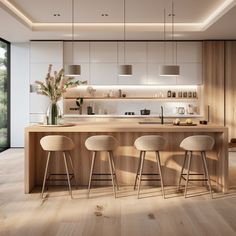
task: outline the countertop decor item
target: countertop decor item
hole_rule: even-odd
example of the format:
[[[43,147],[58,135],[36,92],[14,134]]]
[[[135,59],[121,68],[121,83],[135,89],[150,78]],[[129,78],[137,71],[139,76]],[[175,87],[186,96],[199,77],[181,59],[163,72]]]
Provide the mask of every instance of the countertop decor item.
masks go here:
[[[140,114],[143,115],[150,115],[150,110],[146,109],[142,109],[141,111],[140,109]]]
[[[83,81],[75,80],[71,77],[65,77],[64,75],[64,71],[62,68],[58,73],[56,70],[52,76],[52,66],[50,63],[48,70],[48,72],[45,79],[45,82],[39,81],[35,81],[36,84],[39,85],[39,89],[37,90],[37,94],[43,95],[49,97],[50,101],[50,104],[47,110],[47,124],[50,125],[57,125],[59,120],[60,117],[61,119],[61,112],[59,107],[57,103],[62,97],[68,88],[77,86],[81,84],[86,84],[87,82],[88,81]]]

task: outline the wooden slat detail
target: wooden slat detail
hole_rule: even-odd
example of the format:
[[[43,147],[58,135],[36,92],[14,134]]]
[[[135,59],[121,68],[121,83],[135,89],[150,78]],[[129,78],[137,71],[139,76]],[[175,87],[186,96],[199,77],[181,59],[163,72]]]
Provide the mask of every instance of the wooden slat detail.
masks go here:
[[[226,115],[225,113],[226,124],[229,128],[229,139],[234,138],[236,138],[236,86],[236,63],[235,65],[236,59],[236,41],[227,41],[225,46],[226,52],[226,56],[225,61],[226,59],[225,68],[226,72],[225,73],[226,79],[225,88],[226,104],[225,102],[226,108]]]
[[[210,121],[216,124],[224,125],[224,41],[207,41],[203,43],[203,69],[204,91],[204,107],[205,115],[207,118],[207,106],[211,107],[210,108]]]

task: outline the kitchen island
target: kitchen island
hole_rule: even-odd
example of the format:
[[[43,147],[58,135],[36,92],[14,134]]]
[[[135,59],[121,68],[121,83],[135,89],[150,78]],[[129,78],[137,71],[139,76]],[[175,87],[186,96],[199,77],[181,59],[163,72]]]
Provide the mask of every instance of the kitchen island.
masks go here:
[[[183,160],[184,152],[179,147],[182,140],[191,135],[197,135],[206,134],[212,136],[215,140],[215,145],[212,151],[207,153],[207,159],[213,187],[216,191],[228,192],[228,128],[222,126],[210,124],[208,125],[186,126],[174,126],[171,124],[140,124],[137,122],[115,122],[111,123],[103,122],[80,122],[75,125],[67,127],[46,127],[38,125],[30,126],[25,129],[25,193],[29,193],[37,186],[41,186],[46,162],[46,154],[42,149],[39,141],[43,136],[57,134],[68,136],[75,142],[75,148],[71,153],[75,168],[77,182],[81,185],[87,185],[88,181],[91,159],[91,153],[87,151],[84,145],[85,140],[92,135],[105,134],[113,135],[119,142],[119,146],[115,152],[115,161],[118,177],[119,185],[133,185],[138,164],[139,153],[133,146],[135,139],[143,135],[154,134],[162,135],[166,138],[167,142],[165,149],[161,153],[161,162],[163,167],[164,181],[164,185],[175,185],[177,184]],[[64,168],[62,160],[57,152],[57,156],[51,164],[50,170],[55,173],[64,173]],[[150,173],[156,170],[155,158],[153,153],[147,153],[147,160],[144,167],[144,171]],[[95,171],[104,172],[109,171],[105,153],[101,153],[99,165],[95,166]],[[200,158],[194,158],[191,169],[195,172],[202,172],[202,168]]]

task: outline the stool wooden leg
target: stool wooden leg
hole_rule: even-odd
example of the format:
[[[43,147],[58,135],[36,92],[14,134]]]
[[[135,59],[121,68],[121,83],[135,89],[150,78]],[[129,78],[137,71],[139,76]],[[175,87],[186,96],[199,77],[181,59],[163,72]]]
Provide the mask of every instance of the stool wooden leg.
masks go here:
[[[117,190],[119,190],[118,182],[116,172],[114,161],[114,156],[112,150],[110,153],[112,164],[113,171],[114,175],[115,178],[114,178]]]
[[[65,152],[63,152],[64,161],[66,172],[68,183],[69,189],[69,193],[72,199],[72,192],[71,188],[70,179],[68,168],[66,156]]]
[[[191,165],[192,155],[192,151],[189,152],[188,160],[188,164],[187,175],[185,187],[185,199],[187,196],[187,191],[189,179],[189,174]]]
[[[158,150],[156,153],[156,155],[157,163],[159,171],[160,178],[161,182],[161,186],[163,198],[165,198],[164,186],[162,174],[161,166],[160,155]]]
[[[186,162],[188,152],[186,150],[185,152],[184,161],[182,167],[179,180],[178,186],[178,190],[179,192],[180,188],[182,177]]]
[[[212,187],[211,188],[211,183],[208,170],[206,159],[206,154],[207,153],[203,152],[203,159],[205,168],[208,181],[208,184],[210,192],[211,198],[213,198]]]
[[[139,161],[137,170],[135,179],[134,190],[136,190],[137,181],[140,169],[140,167],[142,156],[142,152],[144,151],[140,151]]]
[[[203,166],[204,174],[204,179],[208,178],[207,177],[206,168],[205,169],[204,159],[204,155],[202,151],[201,153],[202,162]],[[205,181],[203,181],[203,185],[205,185]]]
[[[140,169],[139,173],[139,177],[138,190],[137,197],[139,198],[140,189],[141,185],[142,175],[144,163],[146,153],[144,150],[142,157]]]
[[[108,157],[110,169],[112,183],[114,195],[116,199],[116,190],[114,182],[114,178],[112,164],[112,159],[111,154],[112,153],[108,152]]]
[[[51,152],[48,152],[48,154],[45,170],[43,184],[42,188],[41,197],[43,200],[43,195],[46,181],[48,169],[48,167],[50,159]]]
[[[76,187],[77,190],[78,186],[75,175],[75,171],[71,156],[69,152],[66,153],[68,154],[71,167],[71,168],[73,172],[74,179]]]
[[[89,197],[91,186],[92,178],[94,167],[94,165],[96,157],[97,152],[95,150],[93,153],[91,166],[90,171],[89,181],[88,188],[88,199]]]

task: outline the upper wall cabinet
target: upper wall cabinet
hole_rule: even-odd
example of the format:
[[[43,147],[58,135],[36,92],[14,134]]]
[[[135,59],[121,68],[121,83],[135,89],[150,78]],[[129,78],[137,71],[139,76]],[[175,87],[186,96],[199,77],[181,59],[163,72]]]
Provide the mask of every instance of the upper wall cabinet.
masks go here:
[[[72,45],[72,42],[64,42],[64,47],[63,56],[64,62],[65,64],[80,63],[88,63],[89,61],[89,42],[74,42]],[[73,49],[73,54],[72,52]]]
[[[201,63],[202,61],[202,42],[178,42],[177,45],[177,62],[182,63]]]
[[[122,63],[123,65],[124,61],[132,63],[139,62],[146,63],[147,61],[147,42],[119,42],[118,47],[118,60],[121,65]]]
[[[63,47],[63,42],[55,41],[57,42],[52,41],[54,42],[31,42],[30,55],[30,62],[33,63],[43,63],[47,62],[56,63],[61,63],[63,59],[62,57]]]
[[[117,46],[118,48],[117,42],[91,42],[90,45],[90,57],[91,55],[90,61],[93,63],[113,63],[117,63]]]

